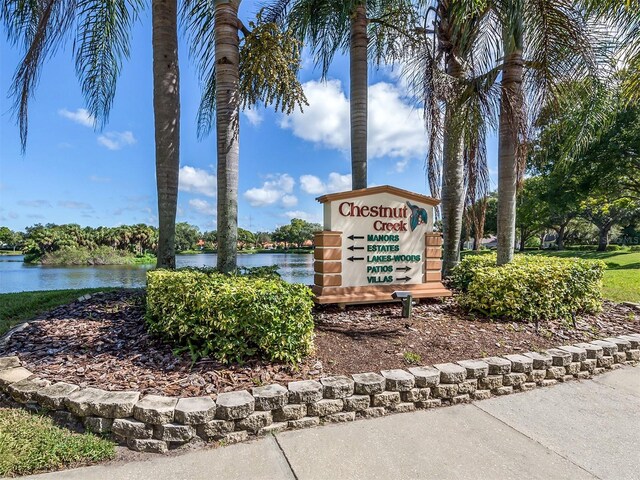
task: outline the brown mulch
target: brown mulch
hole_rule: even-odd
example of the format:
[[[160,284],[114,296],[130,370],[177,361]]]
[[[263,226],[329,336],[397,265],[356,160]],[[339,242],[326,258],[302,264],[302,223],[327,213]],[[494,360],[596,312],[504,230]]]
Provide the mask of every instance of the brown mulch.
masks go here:
[[[193,365],[188,355],[175,356],[170,346],[150,336],[144,326],[144,298],[140,290],[97,294],[84,302],[77,302],[52,310],[13,335],[7,344],[0,348],[0,356],[18,354],[25,366],[44,378],[112,390],[132,390],[174,396],[192,396],[207,395],[271,383],[286,383],[293,380],[317,378],[331,374],[346,374],[406,367],[413,363],[424,365],[494,355],[523,352],[640,331],[640,313],[629,307],[605,301],[603,313],[578,317],[576,329],[564,322],[546,322],[537,333],[534,324],[492,321],[462,312],[452,299],[442,302],[437,300],[415,306],[411,320],[401,318],[399,304],[350,307],[343,311],[336,307],[318,307],[314,313],[316,325],[316,355],[296,368],[257,360],[240,365],[224,365],[211,360],[202,360]]]

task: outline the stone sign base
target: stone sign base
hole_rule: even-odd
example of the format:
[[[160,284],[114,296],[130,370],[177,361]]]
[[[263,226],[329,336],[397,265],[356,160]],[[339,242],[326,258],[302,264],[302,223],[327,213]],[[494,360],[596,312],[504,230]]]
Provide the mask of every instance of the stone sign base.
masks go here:
[[[452,292],[447,289],[439,282],[431,282],[423,284],[401,285],[373,286],[367,287],[325,287],[314,285],[312,289],[315,295],[315,301],[319,304],[358,304],[392,302],[398,302],[392,299],[391,294],[395,291],[410,291],[414,299],[441,297],[447,297],[452,295]]]

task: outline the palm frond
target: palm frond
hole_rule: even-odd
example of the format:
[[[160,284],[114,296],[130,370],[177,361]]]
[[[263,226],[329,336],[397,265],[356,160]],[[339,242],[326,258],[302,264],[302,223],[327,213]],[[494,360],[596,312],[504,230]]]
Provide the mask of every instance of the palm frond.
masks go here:
[[[10,92],[10,96],[14,99],[13,109],[16,115],[20,133],[21,146],[24,153],[26,147],[28,132],[28,105],[37,85],[42,66],[46,60],[54,54],[57,48],[61,47],[73,23],[75,12],[75,2],[71,0],[44,0],[40,2],[25,2],[18,0],[4,0],[2,7],[2,19],[7,28],[9,38],[13,43],[21,45],[24,49],[24,54],[14,74]]]
[[[197,132],[198,138],[204,138],[210,133],[215,124],[215,93],[216,89],[215,74],[215,38],[214,34],[215,20],[215,0],[185,0],[182,4],[180,15],[180,22],[189,43],[189,56],[196,66],[202,93],[197,115]]]
[[[79,0],[77,7],[78,24],[75,46],[76,71],[81,83],[82,91],[89,111],[97,121],[96,127],[101,129],[107,120],[116,91],[116,83],[122,68],[123,59],[129,59],[131,30],[139,12],[144,6],[143,0]]]

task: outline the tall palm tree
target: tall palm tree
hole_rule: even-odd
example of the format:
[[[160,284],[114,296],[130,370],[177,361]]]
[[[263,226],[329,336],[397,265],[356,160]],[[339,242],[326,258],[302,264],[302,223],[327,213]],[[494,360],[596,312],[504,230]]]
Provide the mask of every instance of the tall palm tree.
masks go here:
[[[180,102],[178,52],[178,31],[177,0],[152,0],[152,19],[153,69],[153,92],[156,162],[156,183],[157,187],[159,235],[157,253],[157,268],[175,268],[175,229],[177,209],[179,172],[180,120]]]
[[[466,199],[482,198],[487,191],[487,175],[485,139],[487,127],[492,125],[495,118],[494,89],[496,73],[490,47],[494,33],[488,26],[490,21],[488,8],[478,8],[474,2],[457,2],[442,0],[435,3],[423,2],[421,16],[424,20],[424,28],[415,31],[422,32],[414,50],[410,51],[409,74],[410,82],[424,103],[425,119],[429,141],[427,167],[431,194],[442,198],[441,208],[443,231],[443,273],[447,276],[460,260],[460,242]],[[426,19],[432,12],[434,16],[432,28]]]
[[[240,56],[238,26],[238,8],[241,0],[215,0],[215,60],[216,64],[215,77],[216,113],[218,200],[217,204],[218,270],[228,272],[236,269],[238,228],[237,224],[239,168],[239,72]]]
[[[597,56],[592,43],[594,38],[588,27],[587,19],[579,6],[568,0],[496,0],[492,5],[502,32],[502,47],[500,115],[498,153],[498,229],[497,260],[499,265],[507,263],[513,259],[516,233],[516,195],[518,182],[523,176],[528,126],[528,116],[534,115],[543,105],[548,104],[546,98],[561,95],[563,82],[583,77],[589,73],[596,74]]]
[[[317,63],[321,66],[323,77],[327,74],[336,52],[349,53],[350,71],[350,130],[352,177],[352,189],[367,188],[367,135],[368,113],[368,65],[369,56],[378,65],[382,62],[387,63],[397,60],[402,52],[400,39],[404,37],[411,22],[412,9],[410,0],[349,0],[345,1],[323,0],[275,0],[267,8],[266,20],[287,23],[299,40],[306,42],[315,54]]]
[[[115,0],[107,2],[96,0],[26,2],[19,0],[3,0],[0,15],[12,42],[24,48],[24,55],[17,68],[14,76],[11,93],[14,98],[23,152],[26,148],[28,128],[28,103],[35,90],[43,64],[63,45],[68,37],[74,37],[74,55],[76,70],[88,110],[96,122],[96,127],[101,128],[106,124],[116,91],[116,83],[124,61],[129,55],[131,29],[144,5],[143,0]],[[157,267],[175,268],[174,242],[179,160],[179,97],[176,0],[152,0],[152,9],[154,70],[154,114],[156,138],[156,169],[160,234]]]
[[[238,9],[242,0],[186,0],[184,4],[184,17],[191,40],[191,55],[195,58],[199,68],[203,91],[198,117],[198,130],[201,138],[212,130],[215,117],[217,141],[217,239],[218,246],[217,268],[226,274],[237,269],[239,142],[239,116],[240,108],[256,106],[259,102],[265,105],[274,104],[277,109],[289,113],[307,102],[296,74],[300,65],[300,44],[287,32],[282,32],[275,23],[263,21],[261,15],[246,27],[238,17]],[[244,35],[241,42],[239,32]]]

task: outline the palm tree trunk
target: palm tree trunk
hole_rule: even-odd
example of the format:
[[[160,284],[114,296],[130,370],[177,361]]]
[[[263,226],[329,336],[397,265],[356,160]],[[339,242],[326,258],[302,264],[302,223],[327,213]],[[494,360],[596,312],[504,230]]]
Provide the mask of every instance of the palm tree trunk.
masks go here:
[[[465,198],[464,161],[462,144],[463,140],[462,131],[456,114],[455,99],[447,101],[444,122],[441,200],[443,235],[443,275],[448,276],[460,260],[460,249]],[[448,74],[454,78],[460,78],[463,72],[461,66],[453,55],[448,55],[446,69]]]
[[[355,9],[351,22],[350,47],[350,119],[351,141],[352,185],[352,189],[361,189],[367,187],[367,127],[368,105],[368,75],[367,52],[368,43],[366,10],[364,4],[358,4]]]
[[[444,276],[450,275],[451,271],[460,261],[460,242],[464,210],[465,189],[464,180],[464,165],[462,143],[462,135],[455,118],[454,109],[451,105],[447,105],[446,110],[444,124],[441,207],[442,211],[443,239],[443,272]]]
[[[519,126],[521,125],[524,106],[524,101],[522,89],[523,73],[522,51],[517,47],[505,56],[505,62],[502,74],[502,88],[499,127],[498,164],[498,205],[497,228],[497,261],[498,265],[509,263],[513,259],[516,231],[516,201],[518,174],[518,158]]]
[[[153,92],[156,154],[156,174],[158,201],[159,238],[158,245],[157,268],[175,268],[175,226],[177,205],[179,169],[180,111],[177,24],[177,0],[152,0],[152,20],[153,30],[152,34],[153,52]]]
[[[237,268],[237,235],[239,150],[239,57],[238,12],[240,0],[215,0],[215,53],[216,69],[215,73],[216,85],[216,123],[217,145],[217,221],[218,243],[217,266],[219,271],[229,273]]]

